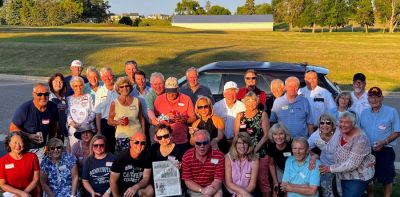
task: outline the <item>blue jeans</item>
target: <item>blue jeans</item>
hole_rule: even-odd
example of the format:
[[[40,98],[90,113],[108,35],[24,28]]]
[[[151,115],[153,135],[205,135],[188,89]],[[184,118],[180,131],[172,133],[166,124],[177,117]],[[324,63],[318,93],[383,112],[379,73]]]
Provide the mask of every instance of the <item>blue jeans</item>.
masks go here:
[[[363,195],[367,188],[369,183],[369,181],[355,180],[341,180],[342,194],[344,195],[341,197],[359,197]]]

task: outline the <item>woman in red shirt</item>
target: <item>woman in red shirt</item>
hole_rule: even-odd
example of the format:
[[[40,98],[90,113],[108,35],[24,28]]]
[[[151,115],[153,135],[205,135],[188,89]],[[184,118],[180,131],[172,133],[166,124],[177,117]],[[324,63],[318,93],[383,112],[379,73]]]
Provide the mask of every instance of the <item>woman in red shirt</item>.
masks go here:
[[[22,197],[34,197],[39,196],[38,192],[36,189],[38,185],[39,181],[39,164],[37,156],[34,153],[26,152],[27,149],[24,145],[24,138],[20,132],[10,132],[6,138],[4,143],[5,143],[8,153],[0,159],[0,186],[2,191],[6,192]]]

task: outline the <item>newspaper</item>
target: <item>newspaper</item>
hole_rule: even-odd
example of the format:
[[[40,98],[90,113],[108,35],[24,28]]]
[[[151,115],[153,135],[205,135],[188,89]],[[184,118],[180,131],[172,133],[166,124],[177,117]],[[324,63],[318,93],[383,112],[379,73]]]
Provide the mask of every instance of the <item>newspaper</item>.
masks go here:
[[[171,161],[167,160],[165,161],[153,162],[152,164],[153,168],[154,188],[156,197],[171,196],[178,196],[182,195],[181,185],[180,178],[180,174],[178,169],[175,165],[174,161]]]

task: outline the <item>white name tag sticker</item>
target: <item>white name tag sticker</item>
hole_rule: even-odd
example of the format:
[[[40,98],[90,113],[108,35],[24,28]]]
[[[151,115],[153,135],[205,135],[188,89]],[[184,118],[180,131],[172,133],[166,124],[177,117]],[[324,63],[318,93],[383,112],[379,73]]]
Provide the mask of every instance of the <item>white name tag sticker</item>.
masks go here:
[[[283,152],[284,157],[288,157],[292,155],[291,152]]]
[[[382,124],[384,125],[380,125],[377,127],[381,130],[385,130],[386,129],[386,125]]]
[[[14,168],[14,164],[12,162],[11,164],[7,164],[5,165],[5,169],[13,169]]]
[[[133,169],[133,166],[131,165],[129,165],[125,167],[125,171]]]
[[[240,127],[242,129],[246,128],[246,124],[241,124]]]
[[[211,161],[211,163],[216,165],[217,163],[218,165],[219,160],[214,158],[212,158]]]
[[[111,167],[113,163],[114,162],[106,162],[106,166],[109,167]]]
[[[42,124],[45,125],[49,124],[50,123],[50,119],[42,119]]]
[[[179,101],[178,106],[183,107],[184,105],[185,104],[180,102]]]
[[[250,173],[246,173],[245,176],[246,178],[250,178],[251,176],[251,174]]]
[[[283,110],[288,110],[288,105],[284,105],[280,108]]]
[[[63,165],[59,167],[59,170],[66,170],[67,169],[66,165]]]
[[[136,106],[130,106],[129,109],[133,111],[133,110],[137,110]]]
[[[168,158],[169,161],[175,161],[176,159],[176,157],[174,156],[169,155]]]

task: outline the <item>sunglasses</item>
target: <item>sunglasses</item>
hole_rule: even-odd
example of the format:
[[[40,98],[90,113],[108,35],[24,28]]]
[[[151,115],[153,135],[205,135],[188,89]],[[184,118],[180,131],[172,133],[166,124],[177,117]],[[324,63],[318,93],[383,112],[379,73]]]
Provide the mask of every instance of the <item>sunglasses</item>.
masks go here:
[[[53,151],[57,149],[60,150],[62,149],[62,146],[57,146],[55,147],[49,147],[51,148],[49,149]]]
[[[139,145],[139,144],[143,146],[147,145],[146,144],[146,142],[144,141],[135,141],[133,142],[135,145]]]
[[[197,109],[207,109],[211,106],[207,105],[203,105],[205,106],[197,106]]]
[[[155,137],[159,140],[162,140],[162,138],[167,139],[171,138],[170,137],[170,134],[166,134],[161,136],[157,136]]]
[[[39,97],[43,96],[48,97],[50,93],[49,92],[41,93],[36,93],[35,91],[35,94]]]
[[[130,88],[130,86],[129,85],[125,85],[123,86],[119,86],[119,88]]]
[[[330,121],[322,121],[321,120],[320,125],[326,125],[324,124],[329,125],[330,125],[333,123]]]
[[[201,142],[196,141],[195,144],[198,146],[204,145],[204,146],[209,144],[209,141],[205,141]]]
[[[255,80],[257,78],[255,77],[247,77],[244,79],[249,80]]]
[[[98,147],[103,148],[105,147],[105,144],[93,144],[94,149],[95,148],[100,148]]]

